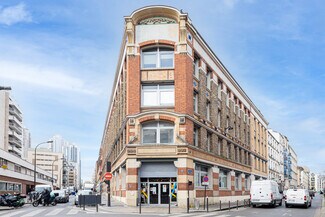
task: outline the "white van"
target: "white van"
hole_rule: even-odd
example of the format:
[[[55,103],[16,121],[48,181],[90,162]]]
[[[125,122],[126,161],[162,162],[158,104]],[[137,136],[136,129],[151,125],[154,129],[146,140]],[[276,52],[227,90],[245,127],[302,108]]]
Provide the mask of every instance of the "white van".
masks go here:
[[[286,207],[298,205],[303,206],[306,208],[310,207],[312,202],[312,200],[310,196],[309,191],[305,189],[288,189],[286,193],[285,201],[285,205]]]
[[[35,191],[40,193],[41,192],[45,189],[46,189],[50,192],[53,190],[51,185],[36,185],[35,187]]]
[[[280,205],[278,206],[282,206],[282,196],[279,192],[278,185],[275,181],[271,180],[256,180],[252,182],[252,183],[250,191],[250,196],[251,204],[254,208],[257,205],[270,205],[274,207],[278,204]]]

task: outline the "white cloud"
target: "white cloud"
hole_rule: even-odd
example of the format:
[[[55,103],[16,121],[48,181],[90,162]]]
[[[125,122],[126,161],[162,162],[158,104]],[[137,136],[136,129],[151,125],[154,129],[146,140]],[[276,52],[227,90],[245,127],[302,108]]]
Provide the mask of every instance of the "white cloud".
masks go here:
[[[31,85],[41,86],[54,89],[63,90],[81,93],[85,94],[94,95],[99,94],[99,91],[93,88],[88,87],[87,83],[79,78],[70,76],[66,71],[58,69],[52,68],[47,68],[42,66],[32,65],[27,64],[23,63],[6,61],[0,61],[0,77],[11,80],[20,82]]]
[[[20,22],[30,22],[32,21],[32,17],[30,13],[26,8],[26,7],[24,3],[20,3],[16,5],[3,8],[0,8],[0,24],[4,24],[9,26]]]

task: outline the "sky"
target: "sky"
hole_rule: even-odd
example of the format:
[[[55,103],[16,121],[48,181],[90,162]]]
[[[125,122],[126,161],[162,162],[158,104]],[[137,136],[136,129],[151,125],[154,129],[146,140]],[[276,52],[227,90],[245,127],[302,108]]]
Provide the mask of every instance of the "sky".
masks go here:
[[[268,121],[269,127],[287,136],[290,144],[298,155],[298,164],[309,167],[312,171],[325,173],[325,88],[323,84],[325,80],[325,24],[325,3],[320,0],[305,1],[301,0],[266,1],[246,0],[191,1],[187,0],[175,1],[154,1],[62,0],[28,0],[23,1],[9,0],[0,0],[0,85],[12,87],[11,94],[23,111],[24,125],[31,130],[32,147],[58,133],[69,141],[78,144],[81,150],[82,170],[82,180],[91,180],[94,170],[102,137],[106,115],[124,29],[124,16],[130,15],[134,10],[147,5],[169,5],[187,12],[195,27]]]

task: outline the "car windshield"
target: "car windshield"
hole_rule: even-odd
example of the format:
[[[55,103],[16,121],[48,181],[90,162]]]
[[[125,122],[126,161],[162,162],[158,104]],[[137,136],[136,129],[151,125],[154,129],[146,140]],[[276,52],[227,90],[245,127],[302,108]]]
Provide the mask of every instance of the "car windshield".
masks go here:
[[[34,189],[38,192],[42,192],[45,188],[46,189],[51,192],[51,187],[48,187],[38,186]]]
[[[88,195],[92,194],[92,191],[86,190],[83,190],[81,191],[78,192],[79,196],[80,194],[84,195]]]

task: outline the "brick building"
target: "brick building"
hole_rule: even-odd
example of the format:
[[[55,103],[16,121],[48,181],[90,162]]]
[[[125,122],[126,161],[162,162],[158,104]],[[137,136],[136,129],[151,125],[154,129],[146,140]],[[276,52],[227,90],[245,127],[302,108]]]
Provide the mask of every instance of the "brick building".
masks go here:
[[[125,29],[103,136],[96,167],[96,180],[100,184],[106,171],[106,163],[111,161],[113,177],[111,181],[110,190],[113,197],[135,207],[140,190],[142,195],[141,202],[145,204],[167,204],[170,192],[172,203],[185,207],[188,191],[192,204],[195,197],[202,202],[204,194],[203,177],[207,176],[209,180],[207,190],[210,204],[222,200],[234,200],[248,198],[251,180],[267,178],[267,122],[257,108],[196,30],[187,14],[168,6],[148,6],[137,10],[125,18]],[[188,181],[193,181],[192,185],[188,186]],[[99,188],[105,190],[106,184]]]

